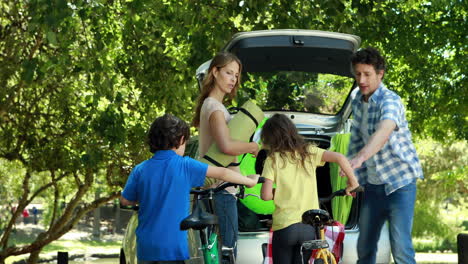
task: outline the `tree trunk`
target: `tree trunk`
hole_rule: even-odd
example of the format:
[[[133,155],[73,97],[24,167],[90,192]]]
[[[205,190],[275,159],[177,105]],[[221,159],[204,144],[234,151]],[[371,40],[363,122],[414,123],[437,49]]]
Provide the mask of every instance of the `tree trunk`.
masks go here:
[[[100,207],[97,207],[94,211],[93,216],[94,214],[93,227],[93,232],[92,234],[94,239],[99,240],[100,238],[100,219],[101,221]],[[99,190],[98,189],[95,193],[95,200],[98,200],[100,196]]]
[[[28,259],[27,260],[27,264],[36,264],[39,260],[39,255],[42,249],[43,248],[38,248],[38,249],[31,252]]]
[[[115,204],[115,221],[115,225],[114,227],[115,233],[121,233],[121,213],[119,204],[118,202],[113,204]]]

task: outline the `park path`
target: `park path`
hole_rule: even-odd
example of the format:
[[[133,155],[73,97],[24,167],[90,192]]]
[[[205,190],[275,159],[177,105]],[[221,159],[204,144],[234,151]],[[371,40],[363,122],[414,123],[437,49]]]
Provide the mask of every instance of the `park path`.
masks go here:
[[[69,256],[71,257],[75,256],[77,261],[73,263],[80,263],[84,264],[93,263],[103,263],[102,261],[96,260],[96,255],[100,258],[111,258],[116,261],[119,253],[119,248],[115,248],[104,249],[101,247],[95,249],[91,248],[87,248],[86,250],[80,249],[69,249]],[[416,253],[416,262],[418,263],[447,264],[458,263],[458,255],[454,253]],[[58,240],[66,241],[93,240],[91,231],[91,228],[80,227],[72,230],[64,235]],[[27,226],[21,223],[17,225],[17,236],[34,236],[43,230],[40,225],[27,224]],[[103,233],[101,236],[101,241],[122,241],[123,234],[109,234]],[[56,253],[50,253],[43,257],[49,258],[53,257]]]

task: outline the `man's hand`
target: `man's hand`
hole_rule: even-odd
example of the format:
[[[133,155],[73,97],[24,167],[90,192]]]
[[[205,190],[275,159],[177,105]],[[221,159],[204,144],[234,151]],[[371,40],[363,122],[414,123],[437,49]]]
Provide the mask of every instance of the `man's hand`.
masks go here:
[[[356,157],[350,160],[350,163],[353,170],[360,168],[365,160],[359,156]]]
[[[353,170],[357,169],[361,167],[364,161],[361,157],[356,157],[352,159],[349,162]],[[340,170],[339,176],[340,175],[341,177],[345,177],[346,175],[343,170]]]

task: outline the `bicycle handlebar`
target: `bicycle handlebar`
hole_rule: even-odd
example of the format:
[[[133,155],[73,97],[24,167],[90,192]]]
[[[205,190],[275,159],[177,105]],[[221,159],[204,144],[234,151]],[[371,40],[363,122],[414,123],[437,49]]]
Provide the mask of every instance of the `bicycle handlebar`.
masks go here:
[[[319,199],[320,203],[323,203],[331,201],[334,197],[341,196],[345,196],[346,194],[346,193],[345,189],[340,189],[330,194],[329,196],[325,197],[320,197]],[[363,192],[365,187],[359,186],[358,187],[354,189],[351,191],[349,192],[352,193]]]
[[[221,191],[228,187],[241,185],[234,183],[226,182],[214,188],[204,189],[194,189],[190,190],[190,194],[194,194],[203,195],[209,194],[211,192],[216,193]],[[120,208],[125,210],[129,210],[138,211],[139,209],[139,205],[127,206],[120,204]],[[265,178],[260,176],[257,183],[263,183],[265,182]]]
[[[211,193],[217,193],[229,187],[241,185],[241,184],[226,182],[225,182],[214,188],[200,189],[194,189],[190,190],[190,194],[205,195]],[[263,183],[265,182],[265,178],[260,176],[257,183]]]

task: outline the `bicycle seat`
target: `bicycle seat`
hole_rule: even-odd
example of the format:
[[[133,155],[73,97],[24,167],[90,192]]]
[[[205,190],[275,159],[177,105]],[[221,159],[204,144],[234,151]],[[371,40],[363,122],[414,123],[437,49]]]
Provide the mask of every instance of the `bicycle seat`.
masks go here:
[[[320,209],[313,209],[307,211],[303,213],[302,218],[302,223],[314,226],[315,227],[320,227],[325,225],[331,221],[330,215],[327,211]]]
[[[193,210],[191,214],[183,220],[180,224],[180,229],[183,230],[187,230],[191,228],[191,229],[200,230],[206,228],[207,226],[214,225],[218,223],[218,219],[217,216],[207,212],[203,211],[197,202],[195,205]]]

